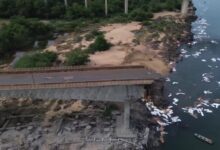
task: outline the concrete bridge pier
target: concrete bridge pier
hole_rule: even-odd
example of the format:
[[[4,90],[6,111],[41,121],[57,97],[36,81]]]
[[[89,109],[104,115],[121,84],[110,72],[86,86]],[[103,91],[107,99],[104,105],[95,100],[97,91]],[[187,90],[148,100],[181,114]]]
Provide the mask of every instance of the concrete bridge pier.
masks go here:
[[[116,129],[116,135],[117,137],[128,138],[135,138],[136,136],[132,131],[130,128],[130,105],[131,105],[130,101],[125,101],[124,104],[124,111],[122,115],[117,118]]]
[[[189,4],[190,0],[183,0],[182,3],[181,14],[183,15],[187,15],[188,11]]]

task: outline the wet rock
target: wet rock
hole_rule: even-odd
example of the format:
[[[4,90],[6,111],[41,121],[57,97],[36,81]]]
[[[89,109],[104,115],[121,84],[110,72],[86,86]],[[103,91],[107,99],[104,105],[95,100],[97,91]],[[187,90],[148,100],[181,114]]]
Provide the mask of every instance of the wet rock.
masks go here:
[[[79,127],[81,127],[82,128],[87,126],[89,124],[85,123],[81,122],[83,123],[79,123]]]
[[[65,127],[64,129],[69,132],[72,132],[72,129],[69,127]]]
[[[18,122],[17,124],[16,122],[16,126],[20,126],[22,124]]]
[[[111,124],[111,122],[110,121],[102,123],[107,126],[110,126]]]
[[[119,111],[115,110],[110,113],[114,116],[119,116],[121,113]]]
[[[71,124],[76,125],[78,124],[78,121],[72,121],[74,122]]]
[[[34,137],[34,140],[38,140],[41,136],[42,135],[38,134]]]
[[[93,126],[97,124],[96,123],[95,121],[88,123]]]
[[[50,132],[49,131],[46,127],[44,130],[44,134],[45,132],[46,134]]]
[[[91,130],[89,129],[93,128],[89,125],[87,125],[86,128],[87,130]]]
[[[33,142],[34,140],[34,138],[30,136],[27,138],[28,143],[29,142]]]
[[[110,132],[111,129],[109,128],[104,128],[103,131],[106,132]]]
[[[31,132],[32,132],[34,128],[32,127],[34,126],[28,126],[27,129]]]

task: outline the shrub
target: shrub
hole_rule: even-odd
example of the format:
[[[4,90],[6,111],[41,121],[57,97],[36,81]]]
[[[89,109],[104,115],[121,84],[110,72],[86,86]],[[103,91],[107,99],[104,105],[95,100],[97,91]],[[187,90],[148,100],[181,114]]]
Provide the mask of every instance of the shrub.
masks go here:
[[[111,44],[107,42],[103,35],[100,35],[99,37],[98,35],[94,43],[89,46],[88,51],[91,53],[93,53],[97,51],[104,51],[110,48],[111,46]]]
[[[150,18],[152,18],[153,14],[152,16],[152,13],[150,13],[146,12],[141,9],[137,9],[133,10],[129,15],[129,18],[132,20],[138,21],[142,21],[146,20]]]
[[[66,64],[69,65],[84,65],[90,60],[88,59],[89,55],[88,54],[80,49],[76,49],[71,52],[66,54]]]
[[[46,52],[42,53],[38,52],[37,53],[26,55],[16,62],[18,63],[15,64],[15,68],[26,68],[43,67],[51,67],[56,60],[57,59],[57,55],[55,53],[51,52]]]
[[[88,41],[93,39],[97,36],[103,35],[103,33],[97,30],[94,30],[92,31],[85,36],[86,40],[88,40]]]

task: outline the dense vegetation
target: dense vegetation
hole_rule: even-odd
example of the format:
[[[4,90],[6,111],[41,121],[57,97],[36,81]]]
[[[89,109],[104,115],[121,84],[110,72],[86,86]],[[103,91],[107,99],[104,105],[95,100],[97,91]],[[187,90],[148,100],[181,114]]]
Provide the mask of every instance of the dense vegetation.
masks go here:
[[[85,8],[84,4],[84,0],[68,0],[68,7],[65,7],[64,0],[0,0],[0,18],[7,18],[18,15],[23,16],[30,18],[39,18],[48,19],[57,18],[76,19],[80,17],[88,18],[92,18],[101,17],[105,16],[104,10],[105,8],[104,4],[105,0],[88,0],[88,8]],[[129,13],[136,9],[140,9],[146,12],[154,12],[162,10],[168,10],[179,9],[181,4],[181,0],[129,0]],[[108,0],[108,7],[109,15],[115,15],[122,14],[124,10],[124,0]]]
[[[35,41],[40,41],[45,40],[52,36],[52,30],[51,26],[48,25],[40,22],[34,19],[31,19],[17,18],[18,17],[11,19],[10,23],[5,25],[4,24],[2,28],[0,31],[0,56],[3,57],[7,54],[8,56],[16,51],[28,49],[32,48]]]
[[[29,50],[33,49],[34,44],[37,40],[40,45],[45,45],[47,40],[52,37],[54,32],[61,32],[78,31],[83,27],[96,23],[103,22],[126,22],[132,20],[141,21],[145,24],[149,24],[149,20],[152,16],[152,13],[164,10],[173,10],[180,9],[181,3],[182,0],[129,0],[129,14],[124,14],[124,0],[108,0],[108,18],[105,14],[105,0],[88,0],[88,7],[86,8],[83,0],[67,0],[69,5],[65,7],[64,0],[0,0],[0,18],[10,19],[10,21],[0,26],[0,59],[10,58],[17,51]],[[86,35],[86,39],[89,40],[95,39],[94,43],[90,45],[86,51],[82,53],[78,51],[71,53],[67,59],[67,64],[72,65],[85,64],[88,60],[88,54],[109,49],[111,45],[106,41],[101,33],[95,31],[90,34]],[[17,67],[23,66],[26,67],[50,66],[51,62],[42,55],[48,56],[48,54],[35,53],[37,54],[25,56],[20,62],[19,60]],[[41,60],[36,59],[40,56],[44,57]],[[38,62],[42,60],[42,65]],[[41,21],[45,19],[50,21]],[[76,59],[76,61],[72,59]]]
[[[40,53],[42,52],[35,52],[37,53],[29,54],[28,54],[23,57],[16,62],[15,67],[18,68],[26,68],[43,67],[48,67],[52,66],[55,61],[56,61],[57,57],[57,55],[55,53],[51,52],[46,52]]]
[[[78,65],[85,65],[89,60],[88,58],[89,56],[86,52],[81,50],[82,49],[76,49],[72,51],[71,52],[66,54],[66,65],[71,65],[69,66]]]

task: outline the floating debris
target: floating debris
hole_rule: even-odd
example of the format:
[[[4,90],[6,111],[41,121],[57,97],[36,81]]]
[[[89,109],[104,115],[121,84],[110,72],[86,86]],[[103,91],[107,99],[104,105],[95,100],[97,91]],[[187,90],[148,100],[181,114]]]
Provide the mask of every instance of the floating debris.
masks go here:
[[[168,76],[166,79],[166,82],[170,82],[171,80]]]
[[[175,81],[171,83],[174,85],[180,84],[178,83],[180,82],[175,82]]]
[[[212,63],[213,62],[216,62],[218,60],[215,58],[211,58]]]
[[[210,139],[199,134],[195,133],[194,132],[194,136],[198,139],[209,144],[214,144],[214,142]]]
[[[201,54],[200,50],[199,52],[195,52],[195,53],[191,55],[195,58],[196,58],[200,56]]]
[[[207,95],[208,94],[210,94],[214,93],[209,90],[205,90],[205,91],[202,92]]]
[[[177,105],[177,102],[179,102],[179,99],[175,98],[173,98],[173,102],[172,103],[173,105]]]
[[[209,41],[214,44],[218,44],[218,42],[214,40]]]
[[[155,106],[152,102],[148,102],[147,101],[146,106],[150,112],[151,114],[152,115],[156,117],[158,117],[160,118],[156,120],[159,125],[162,126],[167,126],[174,123],[179,122],[182,120],[177,116],[173,116],[173,109],[172,111],[173,106],[169,106],[165,109],[160,109]]]

